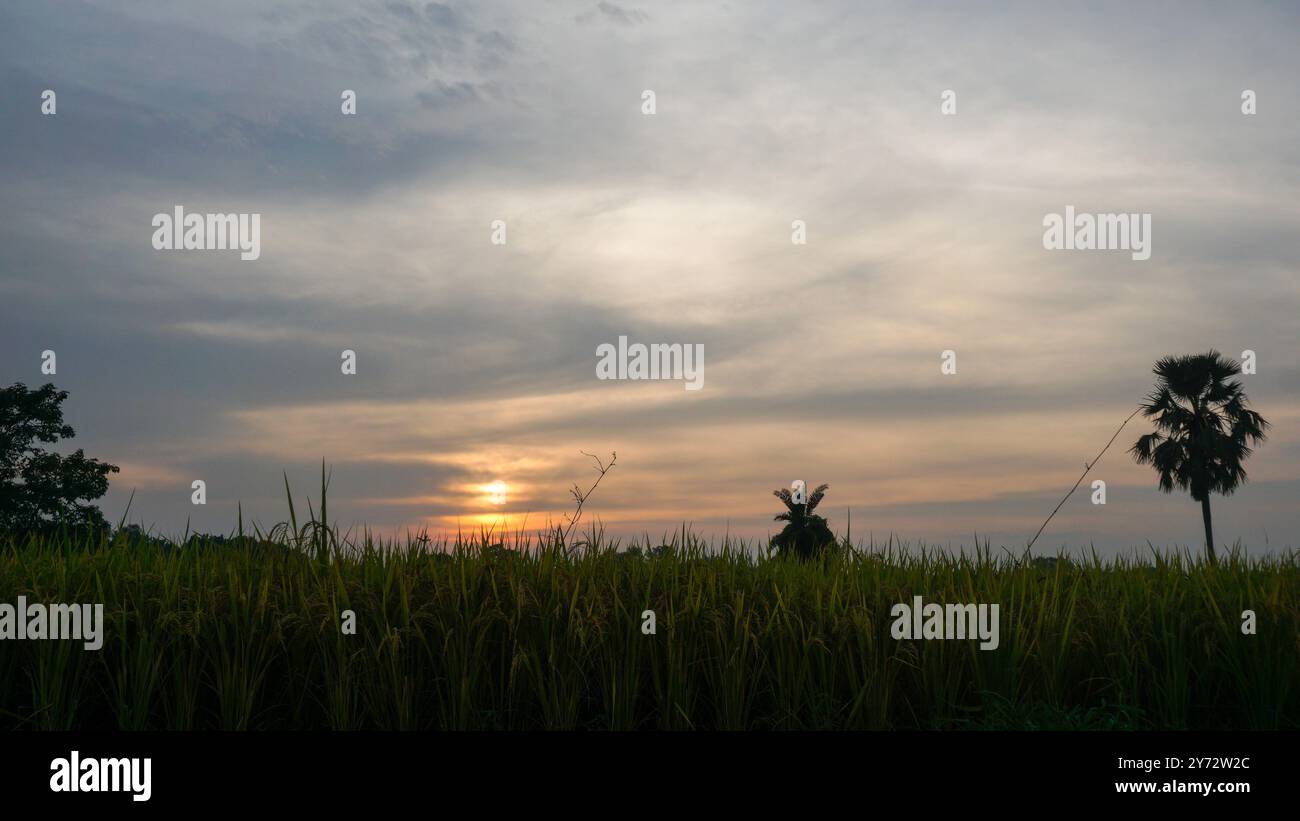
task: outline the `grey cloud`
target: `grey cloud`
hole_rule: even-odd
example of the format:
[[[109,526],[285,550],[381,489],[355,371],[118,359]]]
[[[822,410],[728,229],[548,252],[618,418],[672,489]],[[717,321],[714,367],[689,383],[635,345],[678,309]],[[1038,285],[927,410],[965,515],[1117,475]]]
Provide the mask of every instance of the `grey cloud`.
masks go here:
[[[599,17],[620,25],[631,26],[650,21],[650,16],[642,10],[634,8],[625,8],[610,2],[601,1],[593,8],[576,16],[575,20],[581,23],[589,23],[594,21]]]
[[[43,347],[60,350],[59,384],[72,390],[73,419],[89,452],[186,469],[220,449],[237,412],[342,401],[513,400],[593,387],[594,346],[618,337],[705,343],[708,388],[692,400],[610,411],[599,403],[562,409],[526,427],[408,436],[402,443],[427,451],[591,438],[606,442],[796,425],[803,443],[906,422],[958,426],[973,442],[1014,413],[1047,426],[1066,413],[1110,414],[1148,389],[1153,358],[1184,349],[1258,350],[1262,369],[1247,385],[1260,410],[1283,419],[1300,401],[1297,202],[1300,176],[1293,7],[1272,5],[1165,12],[1115,2],[1076,8],[821,4],[663,5],[650,14],[629,5],[354,2],[267,8],[259,2],[108,6],[60,1],[0,7],[0,210],[0,381],[40,381],[32,366]],[[945,501],[944,474],[959,469],[918,441],[918,460],[936,465],[934,501],[874,507],[848,452],[807,467],[850,480],[835,492],[877,520],[915,524],[914,538],[961,537],[966,523],[1029,522],[1050,495]],[[150,253],[147,217],[178,202],[214,210],[261,202],[267,214],[264,261],[253,269]],[[802,451],[746,454],[719,440],[712,454],[684,467],[677,453],[638,453],[664,502],[698,508],[698,524],[726,527],[712,495],[749,481],[762,493],[772,481],[751,474],[801,459]],[[1067,205],[1155,214],[1153,261],[1042,252],[1040,218]],[[341,503],[368,495],[415,495],[470,478],[452,469],[356,462],[336,472]],[[1155,529],[1122,499],[1104,524],[1080,514],[1054,537],[1128,545],[1144,534],[1196,539],[1170,498]],[[246,486],[249,502],[273,516],[281,467],[309,478],[317,453],[287,465],[243,454],[207,463],[219,486]],[[1285,544],[1297,525],[1269,481],[1225,506],[1225,527]],[[1004,476],[1088,457],[1046,440],[996,463]],[[1293,470],[1295,432],[1282,426],[1252,463],[1279,476]],[[136,500],[169,526],[182,525],[189,506],[151,489]],[[960,350],[962,382],[922,380],[943,347]],[[511,221],[511,246],[493,250],[476,234],[499,215]],[[353,382],[334,380],[340,347],[357,349],[362,367]],[[810,245],[792,251],[787,228],[794,217],[809,220]],[[1260,114],[1243,118],[1237,96],[1247,86],[1260,92]],[[41,89],[59,90],[57,118],[36,114]],[[358,91],[360,116],[339,116],[340,89]],[[938,93],[957,89],[959,115],[940,117]],[[356,506],[357,516],[390,522],[400,509]],[[639,114],[641,89],[659,93],[659,114]],[[227,509],[212,506],[202,527],[220,531]],[[633,496],[610,498],[610,512],[636,509]],[[685,471],[698,505],[673,491]],[[767,523],[750,513],[743,526],[760,533]]]
[[[419,92],[418,97],[421,105],[430,110],[437,111],[446,107],[466,103],[471,103],[482,100],[482,96],[475,86],[466,82],[458,82],[453,84],[438,83],[435,89]]]

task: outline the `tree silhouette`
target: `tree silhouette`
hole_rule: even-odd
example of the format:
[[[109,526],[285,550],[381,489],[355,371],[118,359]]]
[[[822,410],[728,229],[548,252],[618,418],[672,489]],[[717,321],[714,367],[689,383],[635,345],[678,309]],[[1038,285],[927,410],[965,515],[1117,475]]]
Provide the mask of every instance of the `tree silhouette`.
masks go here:
[[[0,390],[0,532],[24,532],[44,529],[52,525],[101,528],[108,526],[99,509],[86,502],[103,496],[108,487],[107,474],[120,470],[117,466],[87,458],[81,449],[68,456],[47,452],[35,443],[52,443],[75,436],[73,428],[63,423],[61,404],[68,394],[49,383],[36,390],[28,390],[21,382]]]
[[[787,512],[776,515],[773,520],[788,522],[782,532],[772,539],[772,543],[777,549],[779,555],[795,554],[801,559],[809,558],[835,541],[825,519],[811,514],[823,497],[830,485],[822,484],[811,493],[806,504],[795,503],[788,488],[772,492],[787,506]]]
[[[1263,442],[1269,423],[1247,407],[1247,397],[1238,381],[1229,381],[1240,372],[1240,364],[1212,350],[1204,354],[1164,357],[1155,364],[1156,387],[1141,408],[1143,416],[1153,420],[1157,431],[1140,437],[1130,451],[1139,464],[1151,464],[1159,475],[1159,488],[1167,493],[1176,488],[1189,491],[1193,499],[1201,503],[1208,560],[1216,561],[1210,505],[1210,493],[1228,495],[1248,479],[1243,464],[1253,450],[1251,446]]]

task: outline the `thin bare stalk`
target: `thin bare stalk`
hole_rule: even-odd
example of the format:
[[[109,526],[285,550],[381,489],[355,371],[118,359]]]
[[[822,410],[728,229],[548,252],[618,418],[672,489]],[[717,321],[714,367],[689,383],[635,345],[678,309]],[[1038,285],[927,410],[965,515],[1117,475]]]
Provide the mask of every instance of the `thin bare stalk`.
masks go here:
[[[1124,420],[1111,438],[1091,463],[1085,463],[1085,469],[1074,485],[1043,523],[1029,543],[1026,549],[1027,551],[1031,548],[1048,524],[1081,483],[1088,473],[1098,462],[1125,426],[1137,413],[1141,411],[1141,406]]]
[[[615,466],[617,459],[617,452],[612,452],[610,461],[607,466],[595,455],[580,451],[584,455],[595,460],[598,477],[591,487],[584,494],[578,485],[574,485],[571,492],[576,502],[575,514],[565,516],[568,523],[561,536],[561,543],[567,546],[569,534],[580,518],[586,501],[590,497],[606,474]]]

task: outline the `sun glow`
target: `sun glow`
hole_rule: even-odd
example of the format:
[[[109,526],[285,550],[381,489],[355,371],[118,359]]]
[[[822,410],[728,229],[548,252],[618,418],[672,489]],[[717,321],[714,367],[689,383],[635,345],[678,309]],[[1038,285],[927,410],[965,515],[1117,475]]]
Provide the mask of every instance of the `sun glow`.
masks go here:
[[[483,492],[487,495],[489,502],[494,505],[506,505],[508,488],[505,482],[501,480],[496,480],[482,487]]]

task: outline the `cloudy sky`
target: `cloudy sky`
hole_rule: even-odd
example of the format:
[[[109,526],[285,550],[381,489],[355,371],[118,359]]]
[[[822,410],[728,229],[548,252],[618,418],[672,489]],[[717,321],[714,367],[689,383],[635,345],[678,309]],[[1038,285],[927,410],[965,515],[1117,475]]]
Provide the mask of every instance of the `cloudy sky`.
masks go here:
[[[595,478],[584,451],[619,457],[590,506],[614,533],[659,535],[688,522],[702,535],[766,536],[781,505],[769,494],[795,479],[832,484],[823,509],[839,533],[851,507],[854,536],[1021,546],[1151,386],[1151,363],[1166,353],[1257,351],[1259,373],[1243,377],[1250,397],[1275,428],[1249,465],[1252,483],[1214,506],[1218,538],[1262,551],[1300,543],[1300,54],[1294,49],[1300,12],[1288,3],[998,4],[486,2],[44,2],[0,6],[0,383],[53,381],[71,393],[64,410],[87,453],[122,465],[103,508],[115,520],[135,489],[131,519],[166,532],[232,530],[236,503],[265,525],[285,518],[282,472],[314,501],[321,460],[332,466],[331,515],[381,530],[537,526],[569,509],[568,487]],[[1091,505],[1086,482],[1035,549],[1200,545],[1199,507],[1185,495],[1165,496],[1124,451],[1146,428],[1135,418],[1091,476],[1108,482],[1106,506]],[[1152,214],[1152,257],[1043,249],[1043,216],[1065,209]],[[153,250],[151,218],[179,205],[188,211],[261,214],[261,256]],[[705,386],[596,379],[596,348],[618,339],[705,346]],[[41,376],[41,351],[57,352],[57,376]],[[207,482],[207,506],[190,504],[192,480]],[[357,374],[341,374],[342,350],[357,351]],[[340,112],[342,90],[357,92],[356,116]],[[494,480],[509,487],[504,506],[483,491]],[[957,352],[957,374],[939,372],[944,349]],[[1256,92],[1257,114],[1242,115],[1242,90]],[[56,114],[41,114],[43,90],[57,92]],[[807,244],[791,243],[792,221],[806,222]],[[493,220],[506,222],[507,244],[491,243]],[[956,115],[941,114],[943,91],[955,91]],[[643,114],[643,90],[655,92],[655,114]]]

